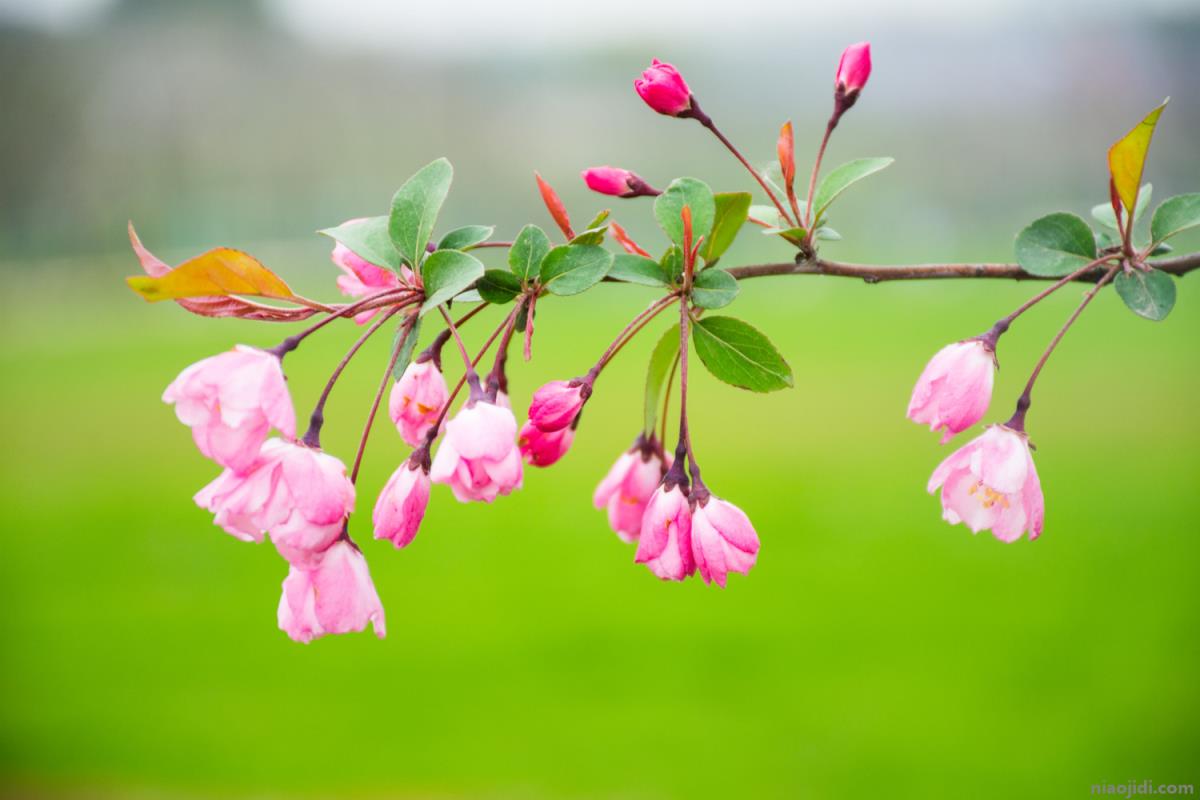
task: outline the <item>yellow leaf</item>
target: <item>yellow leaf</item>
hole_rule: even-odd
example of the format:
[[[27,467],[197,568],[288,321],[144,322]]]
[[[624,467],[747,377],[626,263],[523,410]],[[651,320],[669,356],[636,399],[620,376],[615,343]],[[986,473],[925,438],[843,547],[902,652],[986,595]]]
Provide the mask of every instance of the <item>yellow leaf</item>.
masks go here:
[[[261,296],[288,300],[295,296],[285,282],[249,254],[229,248],[216,248],[184,262],[177,267],[158,277],[138,276],[126,278],[130,287],[151,302],[179,298],[239,295]]]
[[[1125,208],[1132,214],[1135,207],[1150,141],[1159,118],[1169,99],[1167,98],[1126,135],[1112,146],[1107,154],[1110,172],[1119,197]]]

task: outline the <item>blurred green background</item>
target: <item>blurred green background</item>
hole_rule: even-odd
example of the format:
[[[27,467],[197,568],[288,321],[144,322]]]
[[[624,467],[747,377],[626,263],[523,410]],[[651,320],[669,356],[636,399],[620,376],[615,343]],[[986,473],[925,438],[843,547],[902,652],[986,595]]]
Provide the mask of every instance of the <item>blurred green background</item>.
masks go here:
[[[286,328],[192,317],[170,304],[147,306],[121,283],[138,269],[123,237],[130,218],[150,248],[173,263],[219,243],[249,249],[307,295],[336,299],[328,242],[310,231],[384,210],[395,186],[434,156],[448,155],[458,175],[440,227],[488,222],[506,239],[528,220],[550,227],[530,180],[535,168],[557,185],[578,219],[609,205],[583,191],[577,171],[595,163],[629,166],[657,185],[690,173],[725,191],[750,183],[700,127],[651,115],[629,86],[652,55],[676,62],[710,112],[760,165],[770,159],[779,122],[795,119],[802,172],[827,112],[833,66],[844,43],[870,37],[877,71],[830,147],[830,164],[863,155],[896,155],[895,166],[846,195],[833,222],[847,240],[825,246],[830,257],[877,262],[1011,258],[1012,235],[1033,217],[1062,208],[1082,214],[1105,197],[1104,150],[1165,95],[1174,96],[1150,155],[1156,197],[1200,189],[1199,19],[1189,4],[917,3],[902,14],[879,1],[839,12],[748,0],[738,15],[692,7],[449,4],[419,9],[381,2],[84,2],[0,3],[0,97],[9,113],[0,131],[3,416],[8,443],[0,489],[7,549],[0,561],[0,785],[8,796],[1034,798],[1087,797],[1096,782],[1198,783],[1199,420],[1197,278],[1180,280],[1178,310],[1160,325],[1136,318],[1105,292],[1051,360],[1028,420],[1048,504],[1044,537],[1009,545],[944,524],[924,481],[947,449],[902,416],[913,379],[938,346],[979,332],[1035,291],[1029,284],[970,281],[878,286],[811,277],[749,281],[732,310],[771,334],[796,371],[795,391],[748,396],[697,372],[692,423],[709,486],[750,513],[764,544],[757,568],[725,589],[656,582],[590,506],[591,489],[637,432],[643,366],[654,336],[632,345],[602,377],[572,453],[555,469],[528,472],[524,490],[489,507],[459,505],[439,486],[419,538],[404,552],[369,540],[369,507],[405,449],[387,423],[376,426],[351,530],[363,544],[388,615],[388,639],[354,634],[297,646],[275,627],[283,563],[268,546],[245,545],[220,532],[189,498],[215,474],[158,396],[183,366],[238,342],[272,346]],[[534,362],[512,364],[513,396],[520,413],[541,381],[582,373],[650,291],[606,285],[583,297],[540,304]],[[1071,286],[1025,317],[1003,341],[992,420],[1003,420],[1039,352],[1081,294]],[[326,447],[349,458],[389,346],[381,337],[350,368],[329,402]],[[307,343],[286,364],[301,417],[354,333],[347,324]],[[618,218],[643,243],[662,246],[645,201],[617,205]],[[786,251],[747,230],[726,263],[787,259]]]

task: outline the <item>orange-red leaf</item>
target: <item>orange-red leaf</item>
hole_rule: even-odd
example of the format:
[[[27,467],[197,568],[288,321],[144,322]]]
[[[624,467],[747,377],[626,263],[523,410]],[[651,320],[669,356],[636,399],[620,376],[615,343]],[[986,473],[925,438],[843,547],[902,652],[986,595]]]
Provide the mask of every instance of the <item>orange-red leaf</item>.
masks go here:
[[[556,192],[536,171],[535,178],[543,200],[554,221],[568,240],[575,238],[566,209]]]
[[[783,179],[786,187],[790,189],[794,184],[795,177],[794,140],[792,124],[789,120],[781,127],[777,145],[777,151]]]
[[[1118,195],[1128,212],[1132,214],[1135,208],[1149,146],[1156,124],[1169,98],[1150,113],[1128,133],[1111,147],[1108,153],[1108,162],[1111,176]]]

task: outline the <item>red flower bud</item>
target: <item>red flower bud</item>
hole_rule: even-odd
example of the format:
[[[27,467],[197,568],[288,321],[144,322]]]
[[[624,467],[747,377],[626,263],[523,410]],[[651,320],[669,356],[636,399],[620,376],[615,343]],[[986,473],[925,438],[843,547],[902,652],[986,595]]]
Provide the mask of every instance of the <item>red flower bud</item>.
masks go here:
[[[656,112],[670,116],[685,116],[692,108],[691,93],[687,84],[673,65],[653,59],[650,67],[643,72],[642,76],[634,81],[635,88],[640,97]]]
[[[647,184],[640,176],[628,170],[606,166],[590,168],[582,172],[582,176],[589,189],[601,194],[628,198],[642,196],[657,196],[660,192]]]

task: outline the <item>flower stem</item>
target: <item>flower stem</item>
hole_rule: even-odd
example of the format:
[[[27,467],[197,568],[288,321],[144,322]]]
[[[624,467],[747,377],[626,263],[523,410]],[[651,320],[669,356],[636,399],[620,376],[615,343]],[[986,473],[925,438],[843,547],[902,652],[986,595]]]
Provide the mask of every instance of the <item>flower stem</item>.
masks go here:
[[[409,315],[404,322],[392,352],[378,389],[371,406],[360,438],[350,475],[351,484],[356,484],[369,434],[389,380],[399,358],[400,353],[404,348],[406,340],[416,322],[417,317],[415,313]]]
[[[400,306],[408,305],[416,300],[412,298],[405,298],[404,295],[409,294],[409,290],[399,290],[391,288],[367,296],[353,303],[347,305],[333,312],[328,316],[300,332],[286,338],[277,346],[269,350],[277,355],[281,359],[288,353],[296,349],[303,340],[335,320],[349,315],[362,309],[365,305],[394,294],[400,299],[406,300]]]
[[[646,309],[636,315],[618,335],[602,355],[596,364],[589,372],[598,375],[619,352],[629,340],[633,338],[644,326],[679,297],[678,293],[672,293],[657,300]]]
[[[793,222],[785,206],[775,194],[765,179],[748,161],[735,146],[717,127],[710,116],[701,111],[693,100],[692,116],[715,135],[718,139],[752,175],[779,211],[783,219],[798,226],[799,220]]]
[[[474,366],[459,332],[453,320],[443,305],[439,305],[438,308],[446,323],[447,328],[457,345],[465,365],[465,379],[470,382],[474,386],[478,386],[478,377],[475,371]]]
[[[813,203],[817,179],[826,149],[832,133],[837,124],[837,118],[835,114],[828,122],[815,159],[810,177],[806,203],[804,225],[806,229],[806,244],[811,245],[813,234],[812,228],[813,220]]]
[[[1005,327],[1013,322],[1022,314],[1054,292],[1071,282],[1076,280],[1099,265],[1118,257],[1114,254],[1108,254],[1090,262],[1071,273],[1063,277],[1028,300],[1000,321],[1006,323]]]

